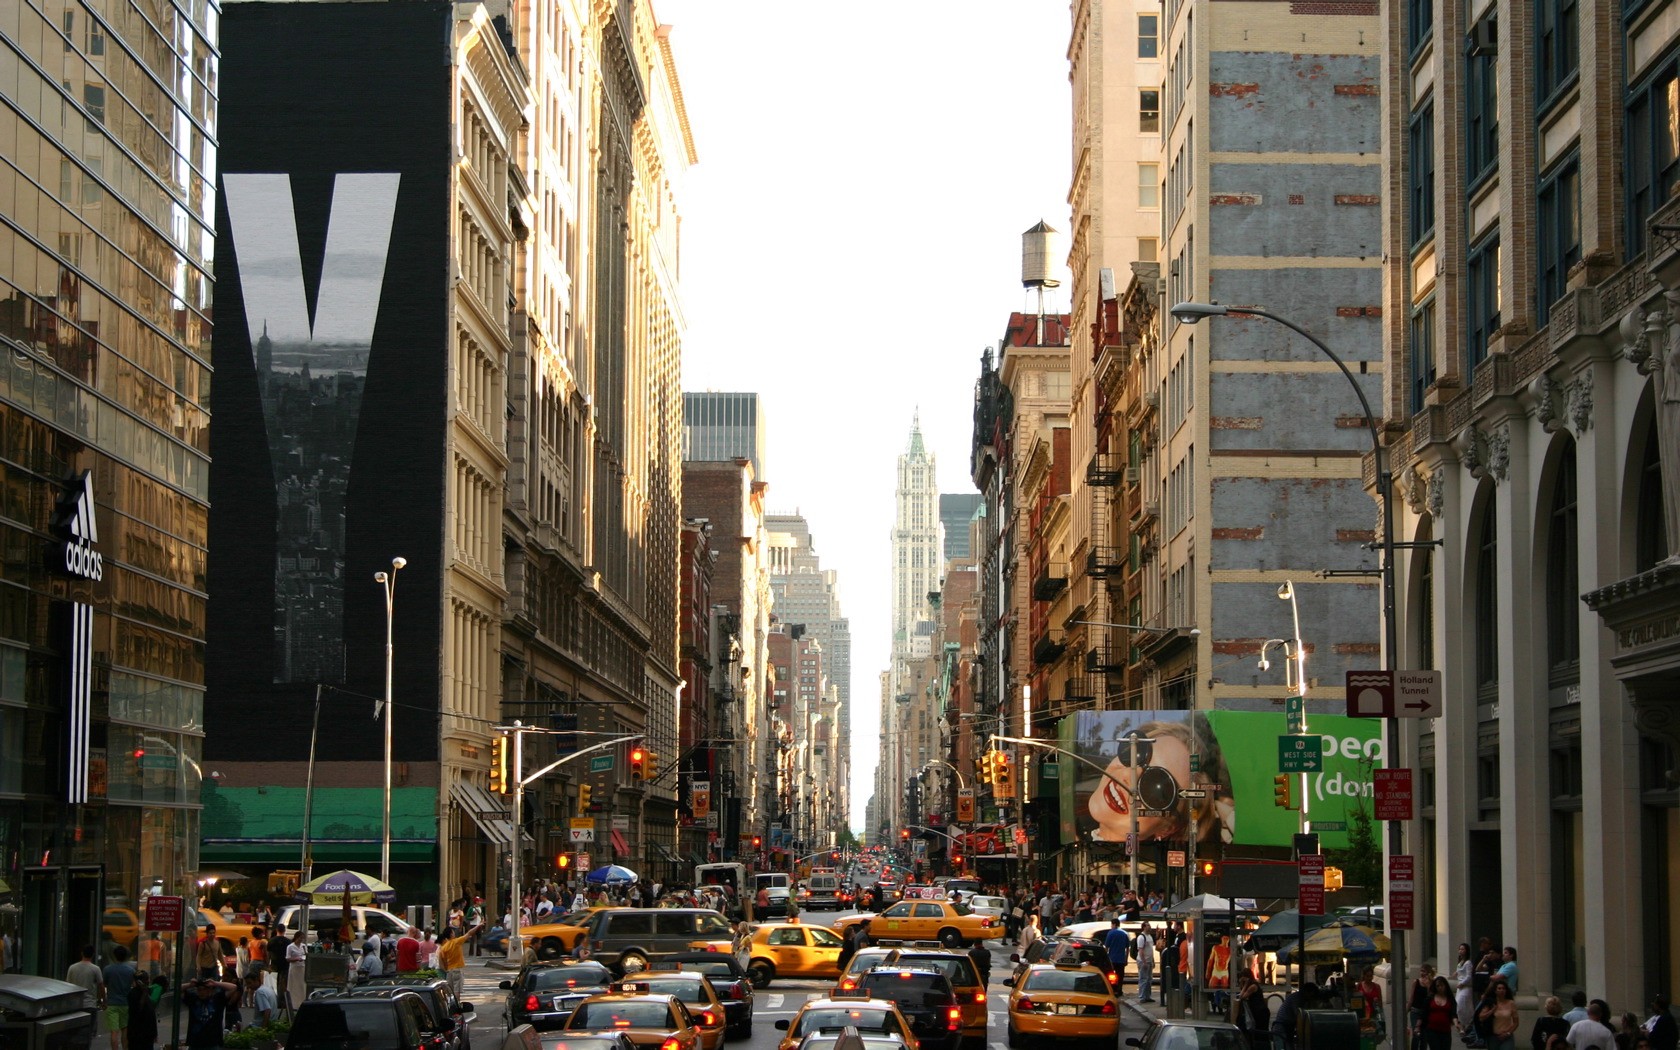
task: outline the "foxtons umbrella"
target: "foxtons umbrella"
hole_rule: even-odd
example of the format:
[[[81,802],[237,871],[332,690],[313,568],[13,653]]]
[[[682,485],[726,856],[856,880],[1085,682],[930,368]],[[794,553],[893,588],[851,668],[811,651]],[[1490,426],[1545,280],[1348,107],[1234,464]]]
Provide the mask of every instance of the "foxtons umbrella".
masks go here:
[[[1310,959],[1348,958],[1353,959],[1374,959],[1387,954],[1392,946],[1389,938],[1364,926],[1349,922],[1336,921],[1325,925],[1307,935],[1303,945],[1303,957]],[[1278,960],[1283,961],[1292,957],[1295,946],[1289,946],[1277,952]]]
[[[633,870],[617,865],[608,864],[591,871],[586,875],[586,882],[593,884],[616,885],[622,885],[636,882],[639,877]]]
[[[385,903],[394,900],[396,895],[394,889],[373,876],[347,869],[342,869],[314,879],[298,888],[293,895],[295,900],[317,904],[369,905],[376,902]]]

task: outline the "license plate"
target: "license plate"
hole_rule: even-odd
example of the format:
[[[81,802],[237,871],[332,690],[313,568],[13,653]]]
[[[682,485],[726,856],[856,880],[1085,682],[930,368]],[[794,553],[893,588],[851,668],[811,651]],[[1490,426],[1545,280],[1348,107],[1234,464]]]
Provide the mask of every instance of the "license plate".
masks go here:
[[[1079,1013],[1079,1007],[1075,1004],[1058,1004],[1056,1008],[1056,1013],[1060,1015],[1072,1015]]]
[[[565,1000],[558,997],[552,1000],[552,1008],[557,1011],[565,1010]]]

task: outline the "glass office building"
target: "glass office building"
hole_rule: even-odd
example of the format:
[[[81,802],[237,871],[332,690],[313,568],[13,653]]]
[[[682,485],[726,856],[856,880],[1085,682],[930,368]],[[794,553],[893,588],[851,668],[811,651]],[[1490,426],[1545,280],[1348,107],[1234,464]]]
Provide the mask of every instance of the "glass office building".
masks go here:
[[[6,969],[61,977],[81,944],[137,946],[140,902],[153,891],[188,892],[196,869],[203,724],[210,339],[219,12],[213,0],[12,0],[0,3],[0,496],[5,568],[0,574],[0,936]]]
[[[762,403],[758,394],[749,392],[708,392],[684,392],[682,456],[685,461],[722,461],[745,458],[752,462],[755,480],[766,480],[765,469],[766,426]]]

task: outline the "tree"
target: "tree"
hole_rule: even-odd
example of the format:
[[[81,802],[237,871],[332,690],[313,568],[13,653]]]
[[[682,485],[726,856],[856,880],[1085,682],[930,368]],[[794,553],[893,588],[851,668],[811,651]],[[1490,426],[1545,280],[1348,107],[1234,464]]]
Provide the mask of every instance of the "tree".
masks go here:
[[[1381,893],[1382,881],[1381,869],[1382,849],[1371,813],[1362,800],[1349,814],[1348,845],[1341,862],[1345,883],[1361,887],[1366,905],[1370,906]]]

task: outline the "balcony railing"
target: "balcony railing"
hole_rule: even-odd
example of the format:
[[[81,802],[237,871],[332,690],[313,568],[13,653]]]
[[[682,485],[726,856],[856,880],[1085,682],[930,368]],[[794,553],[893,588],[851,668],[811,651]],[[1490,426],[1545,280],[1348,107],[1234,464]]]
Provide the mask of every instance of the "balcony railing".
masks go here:
[[[1086,671],[1094,674],[1111,672],[1124,670],[1128,664],[1130,653],[1129,647],[1122,645],[1104,645],[1091,649],[1086,653],[1085,666]]]
[[[1053,662],[1061,656],[1066,650],[1065,637],[1060,630],[1050,629],[1035,640],[1033,648],[1033,657],[1036,664],[1042,666]]]
[[[1119,575],[1128,561],[1124,548],[1108,546],[1093,547],[1087,556],[1086,575],[1095,578],[1106,578]]]
[[[1065,563],[1048,563],[1038,571],[1033,584],[1033,599],[1040,601],[1051,601],[1066,587],[1068,574]]]
[[[1086,483],[1093,486],[1112,487],[1118,484],[1124,475],[1126,463],[1123,455],[1115,453],[1094,455],[1087,465]]]

